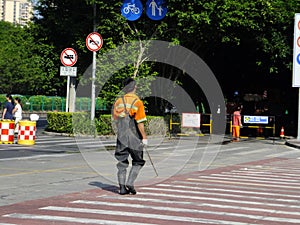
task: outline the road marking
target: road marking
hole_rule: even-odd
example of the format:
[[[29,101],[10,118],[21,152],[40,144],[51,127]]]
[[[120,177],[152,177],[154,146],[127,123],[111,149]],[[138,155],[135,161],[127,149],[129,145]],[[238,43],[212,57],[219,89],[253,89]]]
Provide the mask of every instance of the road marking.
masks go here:
[[[252,150],[248,152],[249,151],[245,152],[241,152],[235,154],[237,155],[248,155],[249,153],[253,154],[256,153],[260,153],[264,151],[272,151],[272,149],[268,148],[259,148],[261,149],[253,150]]]
[[[245,185],[249,187],[250,186],[260,186],[269,187],[286,188],[286,186],[284,185],[269,185],[265,183],[257,183],[241,182],[235,181],[217,180],[209,180],[209,182],[216,183],[233,184],[238,185]],[[188,178],[187,180],[195,181],[199,182],[203,182],[204,183],[208,181],[207,179],[206,179]],[[295,187],[289,186],[290,189],[299,189],[299,187]],[[210,178],[212,177],[208,177],[206,178]],[[203,178],[205,178],[204,176]]]
[[[298,200],[290,199],[272,198],[267,198],[259,196],[240,195],[236,194],[235,194],[215,193],[202,191],[193,191],[189,190],[188,193],[193,194],[206,194],[215,196],[230,197],[236,197],[252,199],[257,200],[257,199],[264,200],[270,200],[280,202],[296,203],[300,203],[300,201]],[[171,189],[152,187],[143,187],[140,189],[145,190],[152,190],[157,191],[172,192],[181,193],[185,193],[188,191],[186,190]]]
[[[211,174],[212,178],[218,177],[223,178],[238,178],[242,180],[247,179],[247,180],[252,179],[256,179],[254,180],[258,182],[262,182],[264,181],[270,183],[280,183],[280,184],[284,183],[295,184],[299,184],[300,180],[294,179],[289,179],[271,178],[265,177],[253,176],[245,174],[239,175],[232,174],[230,173],[223,172],[220,174]],[[199,176],[200,178],[202,177],[200,176]]]
[[[75,169],[84,168],[88,168],[88,166],[78,166],[74,167],[67,167],[54,169],[40,170],[36,170],[25,172],[14,173],[10,174],[6,174],[0,175],[0,177],[7,177],[23,175],[33,174],[44,173],[48,173],[60,171],[66,171]]]
[[[138,213],[130,211],[131,212],[112,210],[90,209],[85,208],[63,207],[49,206],[47,207],[39,208],[44,210],[61,211],[68,212],[83,213],[102,214],[115,216],[115,215],[132,217],[136,217],[147,218],[164,220],[173,221],[191,222],[198,223],[213,223],[224,224],[239,225],[246,224],[232,221],[218,221],[214,220],[195,217],[186,217],[171,215],[166,215],[150,213]],[[224,215],[224,213],[221,214]],[[300,219],[299,222],[300,224]]]
[[[50,203],[39,203],[39,209],[33,203],[32,214],[22,214],[23,210],[18,205],[12,213],[3,216],[12,219],[2,220],[8,222],[16,220],[29,223],[33,221],[37,223],[70,223],[136,225],[145,225],[142,221],[164,224],[174,223],[183,224],[192,223],[240,225],[245,224],[270,224],[274,223],[287,224],[300,224],[300,198],[298,194],[300,186],[296,189],[294,184],[299,180],[291,175],[297,174],[300,169],[298,161],[287,160],[276,162],[268,162],[261,165],[245,164],[228,168],[225,173],[223,169],[200,172],[194,172],[188,175],[154,185],[141,187],[138,196],[129,195],[125,196],[102,192],[95,198],[95,192],[86,192],[80,195],[76,195]],[[264,174],[262,170],[272,174],[283,175],[271,178]],[[138,223],[115,221],[113,220],[137,221]],[[281,182],[290,179],[291,183]],[[289,171],[289,178],[284,175]],[[186,182],[192,179],[196,182]],[[254,172],[260,172],[257,176]],[[62,168],[68,171],[69,168]]]
[[[42,220],[51,221],[52,224],[52,221],[67,222],[79,223],[90,224],[100,224],[119,225],[157,225],[155,224],[142,223],[126,222],[121,221],[103,220],[95,219],[83,218],[75,217],[55,216],[41,215],[27,214],[14,213],[12,214],[4,215],[4,217],[14,218],[23,219],[29,219]]]
[[[290,205],[273,203],[261,202],[257,202],[241,200],[236,200],[221,198],[216,198],[204,196],[205,197],[197,196],[184,195],[172,194],[155,193],[149,192],[139,192],[139,194],[142,194],[146,196],[153,196],[166,197],[171,198],[169,197],[185,199],[202,200],[207,201],[205,200],[210,200],[220,202],[224,202],[241,204],[245,204],[258,205],[265,206],[280,207],[293,208],[300,209],[300,206],[294,205]]]
[[[228,180],[233,181],[244,182],[242,181],[249,182],[249,180],[247,177],[243,177],[239,178],[237,176],[231,175],[233,176],[228,176],[220,174],[213,174],[209,176],[200,176],[199,175],[200,179],[206,178],[208,179],[219,180],[223,180],[227,181]],[[290,182],[284,181],[286,182],[272,181],[267,181],[256,179],[255,178],[255,183],[260,183],[267,186],[279,187],[283,187],[279,185],[269,185],[272,184],[284,184],[284,187],[293,188],[300,188],[300,182]],[[294,185],[292,186],[288,186],[285,184]],[[238,178],[235,178],[236,177]]]
[[[269,172],[276,173],[280,173],[282,175],[281,173],[284,173],[284,177],[287,174],[292,176],[294,175],[292,174],[289,173],[291,170],[296,172],[299,173],[300,171],[299,169],[291,168],[283,168],[271,166],[266,166],[257,168],[252,167],[248,167],[247,170],[248,171],[252,172],[255,171]],[[297,176],[299,176],[300,175],[296,174],[293,174]],[[245,169],[245,168],[246,167],[242,168]],[[298,161],[297,164],[299,163]]]
[[[138,202],[136,201],[147,202],[160,203],[165,204],[169,204],[173,205],[176,204],[187,205],[205,207],[212,207],[222,209],[235,209],[240,210],[253,211],[257,212],[259,210],[260,212],[273,213],[278,213],[292,215],[299,215],[300,213],[300,212],[282,211],[284,210],[270,209],[259,208],[248,206],[234,205],[210,203],[202,202],[201,203],[185,201],[170,200],[164,199],[154,198],[140,197],[142,198],[136,197],[129,197],[131,198],[126,198],[126,201],[131,201]],[[101,196],[102,198],[109,199],[113,199],[124,200],[124,198],[123,197],[119,197],[105,196],[106,197]]]
[[[125,207],[141,209],[151,209],[156,210],[176,212],[197,213],[206,213],[218,215],[222,215],[235,216],[251,218],[251,219],[262,219],[261,216],[253,216],[253,218],[249,214],[249,212],[245,212],[245,214],[241,213],[237,213],[219,212],[207,210],[188,209],[184,208],[173,207],[161,206],[152,206],[148,205],[131,203],[132,204],[124,203],[120,203],[100,201],[77,200],[70,203],[92,205],[113,206],[118,207]],[[259,211],[262,211],[270,213],[278,213],[288,215],[295,215],[299,216],[300,212],[293,212],[271,209],[259,209]],[[195,204],[195,202],[189,202],[189,204],[200,206],[205,206],[209,205],[215,207],[217,207],[223,209],[227,209],[228,205],[209,204],[205,203]],[[163,200],[157,201],[152,201],[151,199],[147,199],[147,202],[158,202],[166,204],[167,203],[174,205],[175,204],[182,204],[182,202],[174,201]],[[258,208],[234,206],[230,207],[233,209],[237,209],[241,210],[242,208],[247,211],[258,211]],[[133,201],[142,201],[141,198],[134,198],[135,200]],[[121,198],[117,198],[117,199],[122,200]],[[133,199],[129,198],[127,198],[131,200]]]
[[[294,195],[278,193],[274,193],[258,191],[246,191],[238,189],[236,190],[229,189],[215,188],[207,188],[191,186],[187,186],[171,184],[158,184],[155,186],[163,187],[182,188],[186,189],[199,190],[200,190],[219,191],[224,192],[241,193],[248,194],[262,195],[278,197],[284,197],[299,198],[300,200],[300,196],[298,195]]]
[[[17,224],[5,223],[0,223],[0,225],[15,225]]]
[[[222,174],[235,174],[239,175],[241,174],[245,176],[253,176],[262,177],[266,177],[266,176],[270,178],[270,177],[277,178],[282,178],[282,174],[277,175],[273,172],[275,171],[269,171],[257,170],[252,170],[251,166],[250,168],[247,168],[246,166],[246,170],[243,168],[239,170],[233,170],[229,172],[222,172]],[[299,175],[294,173],[294,174],[289,173],[285,173],[284,176],[284,178],[293,180],[295,177],[299,177],[300,179],[300,173]]]
[[[225,152],[234,151],[245,149],[249,149],[251,147],[237,147],[233,148],[227,148],[223,150],[219,151],[221,152]]]

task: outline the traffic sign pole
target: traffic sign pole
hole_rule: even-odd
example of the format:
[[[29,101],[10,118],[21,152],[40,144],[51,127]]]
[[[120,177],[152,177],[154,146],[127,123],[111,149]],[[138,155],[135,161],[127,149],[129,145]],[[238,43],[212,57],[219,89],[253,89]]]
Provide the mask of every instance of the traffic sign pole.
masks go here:
[[[86,41],[86,45],[89,50],[93,52],[92,72],[91,99],[91,120],[94,120],[95,116],[95,89],[96,69],[96,52],[102,47],[103,41],[103,40],[100,34],[95,31],[96,29],[95,22],[96,10],[95,3],[94,6],[94,32],[91,33],[87,36]]]
[[[299,41],[300,35],[300,14],[298,13],[295,14],[294,29],[294,43],[293,62],[293,82],[292,86],[295,87],[297,87],[299,89],[298,98],[298,124],[297,135],[297,139],[300,140],[300,60],[299,62],[300,54],[300,45]]]
[[[96,68],[96,51],[93,51],[93,55],[92,70],[92,82],[91,99],[91,121],[93,121],[95,117],[95,86]],[[96,5],[94,2],[94,10],[93,15],[94,13],[93,23],[93,27],[94,33],[96,30]],[[87,46],[88,46],[88,41],[86,42]],[[101,45],[102,47],[102,44]]]
[[[93,55],[92,72],[92,83],[91,100],[91,120],[94,120],[95,116],[95,83],[96,67],[96,51],[93,51]]]
[[[66,112],[70,111],[69,110],[70,89],[70,76],[74,76],[74,72],[76,77],[77,69],[77,67],[74,71],[72,67],[77,61],[77,54],[75,50],[71,48],[67,48],[63,50],[60,56],[61,63],[66,67],[66,68],[62,68],[61,66],[60,70],[61,76],[64,75],[62,76],[66,75],[67,77],[67,87],[66,106]],[[75,99],[71,99],[74,100],[71,102],[75,102]],[[65,69],[70,67],[70,71],[69,69]],[[72,111],[74,110],[72,106]],[[75,97],[75,94],[74,95]]]
[[[297,139],[300,140],[300,88],[298,88],[298,124],[297,135]]]
[[[70,90],[69,92],[70,82],[70,76],[67,76],[67,89],[66,104],[66,112],[70,111],[69,110],[69,94]]]

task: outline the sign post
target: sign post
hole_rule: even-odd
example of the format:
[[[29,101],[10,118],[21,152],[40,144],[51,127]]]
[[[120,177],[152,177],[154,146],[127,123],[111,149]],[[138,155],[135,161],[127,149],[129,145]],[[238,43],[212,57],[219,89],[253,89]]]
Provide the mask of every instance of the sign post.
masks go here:
[[[298,12],[296,15],[295,13],[294,32],[294,43],[293,62],[293,82],[292,86],[295,87],[297,87],[299,89],[298,100],[298,120],[297,139],[299,139],[300,141],[300,15]]]
[[[91,100],[91,120],[93,120],[95,116],[95,87],[96,69],[96,52],[101,49],[101,48],[103,44],[103,40],[100,34],[96,32],[93,32],[89,34],[86,39],[86,45],[89,50],[93,52],[92,72],[92,81]]]
[[[71,48],[67,48],[63,50],[60,57],[61,62],[65,67],[60,66],[60,75],[63,76],[67,76],[67,87],[66,106],[66,112],[68,112],[70,107],[69,108],[70,90],[70,76],[75,77],[76,77],[77,73],[77,67],[72,67],[77,61],[77,54],[75,50]],[[75,102],[75,95],[74,98],[72,102]],[[74,110],[72,106],[71,108],[72,108],[71,112],[72,111]]]

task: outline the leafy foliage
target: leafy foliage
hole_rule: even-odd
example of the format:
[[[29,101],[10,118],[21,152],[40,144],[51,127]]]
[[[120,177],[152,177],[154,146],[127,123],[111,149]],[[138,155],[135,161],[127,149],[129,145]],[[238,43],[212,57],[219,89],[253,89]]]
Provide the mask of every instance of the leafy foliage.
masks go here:
[[[150,93],[147,84],[156,76],[163,76],[188,86],[187,76],[184,72],[170,66],[146,61],[144,54],[146,44],[148,40],[165,40],[192,50],[202,58],[212,69],[224,90],[235,85],[232,80],[247,89],[257,79],[271,80],[268,75],[276,74],[280,81],[288,80],[282,89],[286,89],[291,76],[292,48],[294,14],[300,10],[299,0],[286,1],[282,0],[252,0],[248,1],[220,0],[203,0],[199,1],[171,0],[167,1],[168,12],[165,18],[159,21],[152,21],[143,13],[139,20],[131,22],[122,17],[120,11],[122,1],[118,0],[105,1],[101,0],[37,0],[36,13],[33,23],[26,27],[21,27],[0,21],[0,72],[1,92],[6,93],[54,95],[64,96],[66,91],[66,79],[59,76],[60,54],[64,48],[71,47],[77,51],[79,60],[76,65],[78,69],[78,81],[92,62],[92,54],[85,46],[85,40],[88,34],[94,30],[94,21],[98,32],[102,35],[104,42],[102,49],[98,53],[96,83],[99,96],[105,98],[108,103],[112,103],[122,88],[121,84],[124,78],[130,76],[138,78],[143,84],[139,85],[141,96],[146,96]],[[140,43],[138,48],[130,50],[128,54],[122,54],[109,55],[112,50],[132,42]],[[93,18],[94,3],[96,7],[96,17]],[[142,0],[144,6],[147,0]],[[89,77],[86,82],[91,82]],[[123,62],[117,62],[121,58]],[[85,95],[90,96],[90,92]]]
[[[98,119],[96,119],[91,123],[88,113],[80,112],[81,113],[53,112],[48,112],[47,115],[48,126],[46,127],[47,131],[62,133],[65,133],[71,135],[96,135],[96,133],[99,135],[115,135],[115,129],[113,126],[112,119],[110,114],[105,114],[101,115]],[[149,116],[146,124],[145,125],[146,132],[150,135],[165,135],[168,126],[165,123],[163,117],[157,117]]]
[[[48,61],[46,56],[47,52],[51,52],[51,47],[38,45],[37,44],[32,36],[29,28],[23,28],[19,26],[15,26],[6,22],[0,21],[0,63],[0,79],[2,92],[7,93],[30,94],[40,92],[43,88],[43,92],[47,94],[53,90],[51,76],[52,78],[53,65],[51,62],[46,66],[49,70],[47,74],[43,70],[44,65]]]

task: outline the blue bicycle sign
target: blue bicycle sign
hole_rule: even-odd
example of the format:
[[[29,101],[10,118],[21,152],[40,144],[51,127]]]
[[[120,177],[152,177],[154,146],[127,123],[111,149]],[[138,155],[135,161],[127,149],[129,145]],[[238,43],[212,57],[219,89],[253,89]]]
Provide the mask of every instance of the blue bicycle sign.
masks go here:
[[[126,15],[127,14],[130,12],[134,14],[139,14],[140,10],[139,8],[135,6],[135,4],[128,3],[126,8],[125,6],[123,9],[123,11]]]
[[[121,12],[122,16],[124,16],[127,20],[131,21],[135,21],[135,20],[139,19],[142,13],[143,8],[142,4],[140,0],[125,0],[121,8]]]

